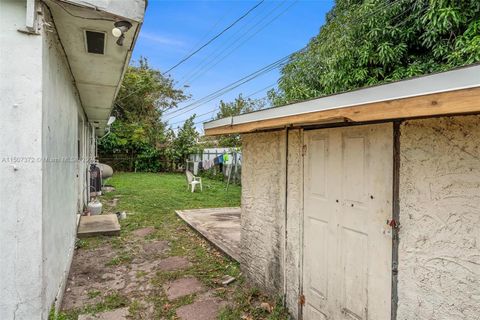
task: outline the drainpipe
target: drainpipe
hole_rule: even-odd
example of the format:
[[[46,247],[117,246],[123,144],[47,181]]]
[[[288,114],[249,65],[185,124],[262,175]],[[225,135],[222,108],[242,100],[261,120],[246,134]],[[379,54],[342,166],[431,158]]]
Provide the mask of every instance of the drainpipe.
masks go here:
[[[283,266],[283,304],[286,308],[287,286],[287,274],[286,270],[287,270],[286,266],[287,260],[287,242],[288,244],[287,238],[288,234],[287,229],[287,225],[288,217],[287,219],[288,212],[287,208],[288,202],[288,165],[289,143],[289,127],[288,124],[285,128],[285,186],[284,213],[284,243]]]

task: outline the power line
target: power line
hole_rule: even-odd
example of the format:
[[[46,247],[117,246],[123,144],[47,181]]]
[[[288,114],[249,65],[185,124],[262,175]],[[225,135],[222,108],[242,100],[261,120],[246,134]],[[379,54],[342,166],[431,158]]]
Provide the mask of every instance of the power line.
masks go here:
[[[169,118],[169,120],[194,109],[208,102],[213,100],[218,97],[256,78],[281,66],[290,58],[291,54],[290,54],[250,74],[210,94],[198,100],[198,101],[178,109],[177,109],[167,115],[171,115],[180,111],[184,110],[183,112],[179,113],[174,116]]]
[[[261,1],[251,8],[245,13],[233,22],[219,33],[209,40],[204,44],[196,50],[191,53],[177,63],[166,71],[163,73],[168,73],[189,59],[194,55],[200,51],[218,38],[223,34],[230,29],[236,24],[247,16],[254,10],[264,2],[266,0],[261,0]]]
[[[192,50],[203,42],[212,32],[218,26],[221,21],[225,19],[228,14],[229,13],[226,13],[220,17],[209,29],[191,48]]]
[[[169,116],[183,110],[196,105],[205,101],[214,96],[221,93],[221,95],[229,91],[237,87],[242,84],[251,80],[282,65],[291,55],[288,55],[246,76],[218,90],[190,104],[178,109],[176,109],[169,113],[164,116]]]
[[[214,113],[216,111],[220,110],[220,107],[216,107],[206,112],[199,115],[195,115],[196,120],[197,119],[203,116]],[[274,86],[276,84],[273,84],[269,86],[255,92],[245,97],[245,99],[247,99],[252,96],[258,93],[267,88]],[[170,124],[168,125],[172,126],[186,122],[187,119],[179,121]],[[196,125],[204,122],[209,119],[208,118],[201,120],[200,120],[194,123]],[[259,98],[256,100],[262,100],[268,98],[268,96],[266,95]],[[211,118],[213,121],[213,114]]]
[[[258,90],[251,94],[245,97],[245,99],[247,99],[259,93],[276,85],[277,84],[276,82],[274,83],[269,85],[263,88]]]
[[[224,54],[226,55],[220,56],[226,51],[230,48],[226,48],[217,55],[205,66],[205,68],[192,77],[189,82],[191,83],[195,81],[202,76],[207,72],[219,64],[227,58],[251,39],[260,33],[281,16],[287,12],[290,8],[298,2],[297,0],[292,2],[289,6],[282,11],[271,19],[257,30],[252,33],[248,36],[248,34],[251,30],[255,28],[259,23],[250,28],[244,36],[247,35],[248,37],[245,39],[236,46]],[[216,58],[220,58],[216,61],[215,60]],[[242,37],[237,40],[241,40]]]
[[[204,58],[200,63],[184,76],[183,79],[185,79],[185,83],[191,82],[190,79],[194,78],[203,71],[207,66],[213,62],[219,57],[227,50],[238,42],[254,28],[259,24],[263,22],[270,15],[285,3],[287,2],[285,0],[277,5],[265,15],[261,17],[258,13],[251,21],[253,23],[259,15],[260,16],[257,22],[245,32],[241,33],[242,29],[237,30],[229,39],[227,39],[226,44],[222,49],[217,51],[213,56],[209,55]],[[237,37],[235,36],[240,35]]]
[[[260,69],[249,75],[241,79],[198,100],[190,104],[166,114],[168,116],[176,113],[179,111],[186,110],[182,112],[174,116],[167,119],[167,121],[193,110],[229,92],[245,83],[250,81],[267,72],[271,71],[285,63],[290,58],[294,55],[301,52],[307,48],[309,44],[300,49],[288,55],[265,67]],[[391,3],[386,3],[385,5],[377,7],[375,11],[365,14],[373,16],[373,15],[381,10],[385,9],[388,7],[392,7],[396,4],[406,0],[396,0]],[[352,21],[358,21],[364,17],[357,17],[356,19],[352,19]],[[399,16],[409,10],[407,9],[398,15]],[[190,107],[191,109],[185,110],[185,109]],[[405,22],[404,20],[403,22],[398,24],[399,25]],[[314,43],[315,41],[318,39],[314,39]]]
[[[299,53],[307,48],[308,44],[306,46],[288,55],[265,67],[231,84],[204,97],[193,103],[176,110],[167,115],[172,115],[178,111],[185,110],[166,120],[168,121],[181,115],[191,111],[219,97],[245,83],[252,80],[261,75],[274,69],[284,63],[295,54]],[[373,15],[381,10],[385,9],[405,0],[396,0],[393,2],[379,7],[373,12],[366,14],[369,15]],[[359,17],[351,20],[356,21],[361,19],[364,17]],[[403,14],[409,10],[407,9],[402,12]],[[190,109],[186,110],[184,109],[191,107]],[[209,113],[214,111],[210,111]]]
[[[243,25],[237,27],[237,30],[231,34],[228,38],[223,41],[218,48],[213,50],[212,54],[206,53],[206,56],[195,66],[188,71],[180,78],[179,82],[185,82],[184,80],[190,78],[193,74],[197,72],[199,66],[204,64],[208,60],[210,59],[213,53],[218,52],[221,48],[230,43],[232,39],[234,39],[243,31],[245,27],[256,21],[259,16],[262,20],[261,16],[264,10],[259,9],[247,19],[243,20]]]

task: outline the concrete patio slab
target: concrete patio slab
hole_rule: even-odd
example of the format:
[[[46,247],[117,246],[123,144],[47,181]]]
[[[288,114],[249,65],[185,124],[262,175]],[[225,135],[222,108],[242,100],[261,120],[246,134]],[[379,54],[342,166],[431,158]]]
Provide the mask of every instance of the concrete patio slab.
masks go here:
[[[241,222],[240,217],[241,209],[237,207],[231,208],[212,208],[204,209],[182,210],[177,210],[176,214],[181,218],[189,225],[203,236],[227,255],[236,260],[239,261],[240,254],[239,243],[240,245]]]
[[[79,238],[100,235],[120,235],[120,225],[117,216],[114,214],[107,214],[105,215],[81,216],[79,224],[77,231],[77,235]]]

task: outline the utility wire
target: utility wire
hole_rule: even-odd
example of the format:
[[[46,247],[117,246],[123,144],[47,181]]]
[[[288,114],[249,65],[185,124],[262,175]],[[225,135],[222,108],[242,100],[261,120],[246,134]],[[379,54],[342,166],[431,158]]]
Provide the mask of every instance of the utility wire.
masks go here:
[[[271,71],[285,63],[294,55],[301,52],[307,48],[309,44],[298,50],[255,72],[239,80],[196,101],[188,105],[181,108],[177,109],[170,113],[165,114],[165,116],[168,116],[178,112],[178,111],[185,110],[182,112],[174,116],[167,119],[167,121],[193,110],[221,96],[246,83],[267,72]],[[394,2],[385,4],[384,6],[380,6],[373,12],[367,14],[373,15],[381,10],[385,9],[405,0],[395,0]],[[363,17],[358,17],[351,20],[355,21],[359,20]],[[264,0],[255,6],[258,7]],[[406,21],[399,23],[398,25],[402,24]],[[403,11],[404,14],[408,9]],[[191,107],[191,108],[187,110],[184,109]],[[255,8],[255,7],[250,10],[250,12]],[[399,17],[402,13],[398,15]]]
[[[192,103],[178,109],[176,109],[169,113],[165,114],[165,116],[169,116],[185,109],[203,102],[203,101],[207,100],[213,96],[215,96],[220,93],[224,92],[225,90],[229,90],[233,87],[237,87],[239,83],[243,84],[245,80],[249,81],[282,65],[291,56],[288,55],[268,65],[240,79],[212,93]]]
[[[286,56],[256,71],[216,91],[200,99],[196,102],[175,110],[167,115],[178,113],[174,116],[166,120],[169,120],[194,109],[236,88],[241,85],[254,79],[281,66],[289,60],[291,54]],[[183,111],[180,113],[176,112]]]
[[[372,16],[374,15],[378,12],[389,7],[393,7],[396,4],[406,0],[396,0],[391,3],[387,3],[378,7],[374,12],[370,13],[368,14]],[[306,46],[299,50],[291,54],[290,56],[291,58],[294,54],[299,53],[304,50],[308,47],[308,43]],[[167,115],[172,114],[176,112],[177,111],[184,109],[186,107],[178,109],[177,109],[170,113],[165,114]],[[139,88],[139,89],[130,93],[129,96],[141,90],[143,88]],[[353,19],[353,21],[357,21],[361,19],[363,17],[358,17],[355,19]],[[258,7],[265,0],[263,0],[258,4],[255,6]],[[403,24],[406,20],[398,24],[399,25]],[[402,12],[404,13],[409,10],[408,9],[404,11]],[[250,10],[250,12],[255,8],[255,7]],[[198,102],[200,101],[195,101]]]
[[[226,13],[220,17],[209,29],[191,48],[192,50],[202,43],[214,30],[219,24],[219,23],[225,19],[228,13]]]
[[[175,65],[168,70],[162,73],[162,75],[165,75],[179,65],[187,60],[202,49],[219,37],[237,23],[243,19],[250,13],[263,3],[266,0],[262,0],[236,20],[211,39],[201,47],[190,54],[185,58]],[[128,94],[128,95],[117,101],[117,103],[123,100],[132,95],[137,93],[143,89],[145,89],[141,87],[135,90],[134,90]],[[214,28],[225,16],[221,18],[220,18],[210,30],[203,38],[205,38]],[[63,7],[62,8],[65,10]]]
[[[220,110],[220,107],[218,106],[204,113],[198,115],[194,115],[197,120],[201,117],[215,112],[216,111]],[[270,85],[255,92],[245,97],[245,99],[247,99],[252,96],[253,96],[266,89],[274,86],[277,83],[273,83],[275,84]],[[179,121],[169,124],[171,126],[183,123],[187,120],[182,120],[180,121]],[[209,118],[205,118],[207,119],[200,120],[194,123],[194,124],[198,124],[206,121]],[[266,95],[259,98],[255,100],[262,100],[268,98],[268,96]],[[211,118],[213,121],[213,114]]]
[[[286,0],[282,1],[272,9],[265,15],[261,16],[261,14],[257,11],[258,14],[253,17],[251,21],[249,21],[247,25],[250,24],[254,24],[248,30],[242,33],[243,28],[238,29],[231,37],[227,39],[223,48],[221,47],[216,50],[213,55],[208,55],[196,66],[181,79],[185,79],[185,83],[191,82],[190,79],[194,78],[203,71],[206,67],[217,59],[227,50],[234,45],[244,37],[254,28],[259,24],[265,21],[265,19],[269,16],[286,2]],[[254,21],[259,20],[256,22]]]
[[[245,99],[247,99],[259,93],[276,85],[277,84],[276,82],[274,83],[269,85],[252,93],[245,97]]]
[[[252,80],[266,72],[270,71],[283,64],[290,58],[294,55],[301,52],[307,48],[308,44],[306,46],[288,55],[265,67],[221,89],[216,91],[213,93],[204,97],[193,103],[176,110],[168,115],[170,115],[187,108],[192,107],[172,117],[170,117],[167,121],[193,110],[219,97],[245,83]],[[367,15],[373,15],[381,10],[385,9],[406,0],[396,0],[393,2],[379,7],[373,12]],[[398,16],[408,11],[408,8],[401,13]],[[359,17],[356,19],[352,19],[355,21],[360,19],[363,17]],[[398,25],[402,24],[406,21],[399,23]],[[269,68],[274,65],[273,69]],[[207,114],[211,112],[210,110]]]
[[[206,57],[203,58],[196,66],[192,68],[188,71],[182,76],[180,78],[179,82],[185,82],[184,80],[188,79],[192,75],[198,71],[199,66],[204,64],[206,60],[210,59],[213,53],[217,52],[226,45],[228,46],[232,39],[234,39],[243,31],[245,27],[256,21],[259,16],[262,21],[262,16],[263,10],[256,10],[256,12],[249,17],[251,19],[245,19],[243,25],[237,27],[237,30],[230,35],[218,48],[213,50],[212,54],[206,53]]]
[[[206,64],[204,69],[192,76],[192,78],[187,82],[191,83],[195,81],[201,77],[207,72],[219,64],[227,58],[233,53],[241,47],[247,42],[261,32],[276,20],[284,14],[294,5],[299,1],[297,0],[292,2],[289,6],[282,11],[271,19],[257,30],[252,33],[253,34],[248,35],[249,32],[259,25],[262,21],[251,27],[244,36],[249,36],[242,41],[236,46],[228,51],[229,47],[226,48],[214,57],[210,62]],[[242,40],[243,36],[237,39]],[[217,62],[214,60],[218,58]],[[226,52],[224,56],[223,54]],[[235,43],[231,44],[234,45]]]
[[[236,24],[247,16],[254,10],[264,2],[266,0],[261,0],[261,1],[251,8],[241,16],[224,29],[219,33],[209,40],[204,44],[200,47],[188,55],[166,71],[163,73],[168,73],[189,59],[194,55],[200,51],[218,38],[223,34],[230,29]]]

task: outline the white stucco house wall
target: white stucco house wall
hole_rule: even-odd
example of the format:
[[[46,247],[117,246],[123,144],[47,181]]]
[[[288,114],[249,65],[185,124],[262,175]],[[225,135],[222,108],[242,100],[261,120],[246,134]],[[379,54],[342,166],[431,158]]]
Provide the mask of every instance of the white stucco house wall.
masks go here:
[[[144,0],[121,1],[97,0],[1,0],[0,5],[0,19],[2,26],[0,33],[0,210],[0,319],[47,319],[51,308],[60,305],[65,283],[69,270],[76,238],[77,214],[83,210],[88,198],[88,166],[95,157],[95,138],[105,134],[109,117],[143,20],[146,4]],[[130,29],[124,33],[123,46],[116,43],[118,39],[112,36],[113,25],[119,21],[129,22]]]
[[[477,320],[480,314],[480,64],[450,71],[348,92],[205,123],[204,130],[207,135],[241,133],[243,142],[242,181],[241,264],[243,271],[252,282],[274,294],[282,295],[294,319],[315,320],[337,319],[376,320]]]

